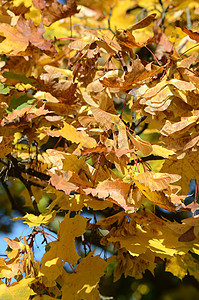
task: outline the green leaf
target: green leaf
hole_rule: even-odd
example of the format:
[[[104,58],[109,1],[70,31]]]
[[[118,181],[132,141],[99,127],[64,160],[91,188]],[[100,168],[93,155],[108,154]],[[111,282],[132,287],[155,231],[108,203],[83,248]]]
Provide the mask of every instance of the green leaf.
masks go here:
[[[15,93],[11,99],[8,109],[6,110],[8,114],[9,113],[13,111],[11,110],[20,109],[21,109],[25,107],[32,107],[32,105],[35,100],[34,98],[31,98],[26,94],[19,97],[16,97]]]
[[[25,84],[31,84],[35,81],[32,79],[25,76],[27,75],[23,74],[17,74],[12,71],[7,71],[9,72],[4,72],[3,75],[5,78],[14,79],[19,82],[21,82]]]
[[[0,83],[0,94],[8,94],[10,90],[10,88],[4,84],[2,83]]]

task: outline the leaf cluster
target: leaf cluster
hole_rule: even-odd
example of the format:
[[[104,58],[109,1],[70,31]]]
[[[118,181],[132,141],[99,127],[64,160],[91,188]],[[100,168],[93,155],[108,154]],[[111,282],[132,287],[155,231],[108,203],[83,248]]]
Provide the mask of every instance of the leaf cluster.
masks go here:
[[[165,269],[181,279],[187,274],[193,275],[198,281],[199,225],[197,212],[199,206],[197,202],[199,177],[198,156],[199,147],[198,48],[199,36],[195,19],[197,14],[197,1],[167,1],[168,6],[161,1],[150,1],[149,7],[142,1],[126,1],[125,8],[123,1],[98,1],[68,0],[64,6],[56,1],[30,0],[2,1],[0,20],[0,108],[0,162],[1,166],[0,179],[8,195],[12,209],[18,210],[23,216],[16,217],[14,221],[23,220],[31,229],[31,234],[13,239],[4,238],[8,244],[4,258],[0,258],[1,265],[0,299],[99,299],[99,282],[110,263],[115,262],[113,274],[115,282],[123,275],[140,279],[147,269],[153,274],[157,263],[165,264]],[[18,204],[9,191],[8,182],[13,179],[23,184],[24,207]],[[185,218],[179,222],[169,220],[156,215],[156,207],[177,214],[183,210]],[[35,237],[38,233],[42,235],[46,250],[40,262],[34,256]],[[189,181],[195,179],[194,201],[187,206],[185,200],[189,191]],[[50,223],[59,216],[61,220],[55,241],[46,228],[53,230]],[[45,196],[49,200],[45,212],[41,211],[40,200]],[[97,255],[99,248],[104,254],[108,250],[112,255],[107,259],[105,254]],[[85,215],[87,211],[92,211],[93,219]],[[156,140],[150,138],[154,134],[159,135]],[[144,50],[148,55],[141,57]],[[107,4],[112,8],[109,12]]]

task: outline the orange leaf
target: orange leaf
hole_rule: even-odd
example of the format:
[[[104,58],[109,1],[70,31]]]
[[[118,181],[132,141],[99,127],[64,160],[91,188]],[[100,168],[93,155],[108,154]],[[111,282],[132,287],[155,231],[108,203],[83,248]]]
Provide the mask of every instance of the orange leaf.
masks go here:
[[[132,142],[136,148],[142,152],[144,156],[145,156],[149,155],[152,151],[153,150],[152,146],[149,142],[142,140],[139,136],[135,135],[137,136],[132,136],[132,135],[128,133],[129,136]]]
[[[113,129],[113,125],[116,125],[118,129],[119,133],[118,134],[118,148],[121,149],[129,149],[127,134],[125,125],[119,117],[119,116],[108,113],[98,108],[94,107],[91,108],[91,109],[96,120],[98,122],[103,125],[105,125],[107,129]]]
[[[165,174],[157,174],[153,172],[145,172],[147,173],[139,174],[133,174],[132,172],[131,176],[135,184],[141,191],[145,196],[148,199],[153,203],[167,210],[175,212],[183,207],[183,209],[185,209],[180,201],[172,203],[172,198],[169,198],[171,197],[165,195],[163,191],[169,187],[169,183],[170,183],[177,180],[178,179],[177,175]]]
[[[110,197],[114,200],[115,200],[118,205],[122,207],[126,210],[133,210],[134,212],[134,207],[129,204],[129,206],[127,201],[128,199],[128,195],[130,190],[131,184],[127,183],[117,180],[113,181],[107,180],[106,181],[99,183],[96,188],[88,188],[83,191],[87,194],[92,194],[92,196],[97,197],[100,199],[104,199],[108,197]]]
[[[152,23],[156,16],[155,12],[154,14],[152,14],[146,17],[140,21],[135,24],[128,27],[127,30],[134,30],[143,28],[148,26]]]
[[[7,126],[11,128],[20,127],[21,127],[28,124],[29,123],[31,123],[34,118],[44,115],[46,115],[51,112],[50,111],[43,108],[45,107],[43,106],[38,109],[36,108],[25,107],[19,110],[14,110],[4,118],[3,118],[1,122],[1,126]]]
[[[183,25],[182,31],[186,33],[188,35],[189,35],[190,38],[198,42],[199,42],[199,33],[197,32],[193,32],[193,31],[188,29],[184,26]]]
[[[26,20],[21,16],[20,16],[17,23],[15,27],[8,24],[0,24],[0,29],[1,35],[5,36],[6,39],[0,44],[0,53],[15,55],[19,54],[20,52],[25,51],[29,44],[29,43],[38,48],[42,50],[48,54],[54,55],[56,52],[54,47],[51,42],[44,39],[43,35],[45,32],[44,25],[43,27],[42,22],[37,28],[31,20]]]
[[[70,172],[70,174],[68,178],[64,178],[63,176],[51,173],[50,183],[57,189],[60,190],[64,191],[66,195],[69,195],[70,193],[75,191],[79,189],[78,188],[74,183],[69,182],[70,177],[72,176],[72,172]]]

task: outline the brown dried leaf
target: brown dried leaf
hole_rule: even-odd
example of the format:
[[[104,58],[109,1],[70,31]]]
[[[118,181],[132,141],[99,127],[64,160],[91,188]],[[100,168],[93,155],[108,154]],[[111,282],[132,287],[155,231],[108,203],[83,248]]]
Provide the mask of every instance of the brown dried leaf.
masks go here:
[[[32,0],[33,4],[34,7],[41,10],[45,8],[46,4],[46,1],[44,0]]]
[[[0,136],[0,158],[3,158],[8,154],[12,152],[13,144],[12,146],[13,138],[9,136]]]
[[[172,198],[165,194],[164,191],[166,191],[166,193],[170,193],[169,188],[171,188],[170,183],[175,181],[180,178],[179,177],[178,175],[170,174],[163,174],[152,172],[146,172],[142,174],[135,174],[131,173],[131,176],[135,184],[140,190],[146,198],[150,200],[153,203],[167,210],[176,212],[178,209],[188,210],[183,204],[181,201],[176,201],[172,202]]]
[[[133,87],[131,86],[137,86],[144,80],[150,80],[156,75],[163,72],[163,67],[155,67],[150,64],[146,66],[144,66],[141,62],[141,60],[137,57],[136,59],[132,61],[131,70],[131,71],[125,73],[124,77],[122,72],[117,70],[108,72],[100,81],[105,87],[115,88],[119,88],[121,90],[127,90],[131,88]]]
[[[181,80],[175,79],[171,79],[172,80],[168,81],[168,84],[170,84],[174,85],[177,89],[185,91],[189,91],[197,89],[196,88],[193,83]],[[195,77],[194,75],[193,77]]]
[[[83,40],[78,40],[71,42],[68,47],[71,49],[81,51],[89,44],[91,43],[89,42],[87,42]]]
[[[131,85],[139,82],[146,79],[151,78],[156,75],[162,72],[163,71],[163,67],[157,68],[155,67],[153,70],[153,66],[149,64],[150,65],[145,66],[142,64],[140,59],[138,58],[132,62],[132,67],[131,65],[132,71],[130,72],[126,72],[125,77],[124,75],[125,85],[127,86],[131,86]],[[150,68],[147,67],[152,67]]]
[[[160,60],[166,55],[169,53],[171,53],[173,49],[173,45],[168,39],[164,32],[160,31],[159,26],[158,28],[157,23],[154,27],[154,34],[156,41],[157,46],[155,52],[155,56]]]
[[[154,14],[149,15],[140,21],[135,24],[128,27],[127,30],[134,30],[144,28],[148,26],[152,23],[156,16],[155,12]]]
[[[179,62],[179,66],[182,68],[190,68],[191,64],[194,64],[196,61],[198,57],[198,53],[195,53],[191,55],[192,56],[187,57],[181,61]]]
[[[198,145],[199,147],[199,133],[195,134],[193,134],[191,140],[188,142],[186,144],[183,149],[183,152],[189,149],[195,147],[193,146]]]
[[[141,48],[144,46],[145,46],[145,44],[141,44],[137,43],[135,38],[131,32],[130,30],[116,30],[116,39],[119,44],[128,48],[138,47]]]
[[[194,233],[194,228],[193,226],[189,229],[178,238],[178,241],[183,242],[189,242],[193,241],[196,237]]]
[[[193,32],[193,31],[188,29],[184,26],[183,25],[182,31],[186,33],[188,35],[189,35],[190,38],[198,42],[199,42],[199,33],[197,32]]]
[[[188,205],[187,204],[187,208],[190,208],[191,211],[193,215],[194,215],[197,210],[199,210],[199,204],[195,201],[194,201]]]
[[[50,25],[56,21],[60,20],[61,19],[70,17],[75,14],[79,12],[79,11],[77,8],[77,6],[76,1],[72,0],[67,0],[66,4],[64,5],[55,0],[53,1],[45,1],[47,2],[43,10],[42,11],[43,21],[44,25]]]
[[[50,66],[46,65],[44,68],[47,72],[40,75],[40,76],[37,80],[40,86],[40,89],[46,92],[48,92],[53,96],[57,98],[60,102],[69,104],[73,102],[76,98],[74,94],[75,94],[77,83],[73,83],[73,81],[72,80],[68,80],[60,79],[60,76],[62,79],[63,75],[62,69],[61,71],[57,70],[57,68],[54,68]]]

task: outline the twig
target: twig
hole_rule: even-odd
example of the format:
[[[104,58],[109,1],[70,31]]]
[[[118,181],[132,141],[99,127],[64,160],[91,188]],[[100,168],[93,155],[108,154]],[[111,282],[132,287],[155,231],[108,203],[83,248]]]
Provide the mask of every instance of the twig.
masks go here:
[[[38,177],[35,175],[38,175],[49,179],[51,177],[47,175],[40,172],[39,172],[20,164],[16,158],[15,158],[10,154],[8,154],[7,157],[8,159],[7,168],[1,172],[2,183],[5,179],[7,176],[15,177],[19,179],[25,186],[29,193],[31,201],[32,201],[33,205],[36,215],[38,215],[40,214],[36,201],[35,197],[33,194],[31,187],[32,185],[40,187],[42,187],[41,185],[30,181],[30,180],[25,179],[22,175],[22,173],[23,173],[27,174],[27,170],[32,176]],[[9,198],[10,199],[12,204],[15,206],[15,203]],[[6,164],[4,160],[2,161],[5,165]]]
[[[191,21],[191,17],[189,8],[187,5],[186,9],[186,13],[187,23],[187,28],[190,29],[191,29],[192,26]]]
[[[13,196],[12,198],[12,194],[11,194],[6,181],[3,180],[3,177],[1,181],[4,188],[6,192],[11,203],[13,209],[16,209],[16,205]]]
[[[108,23],[108,28],[114,35],[115,33],[111,28],[111,27],[110,23],[113,9],[115,6],[114,4],[113,6],[111,6],[109,14]]]
[[[161,156],[155,155],[151,154],[151,155],[144,157],[141,158],[141,160],[145,162],[145,161],[154,160],[152,161],[159,160],[164,160],[165,158]],[[132,165],[136,164],[134,160],[133,160],[129,162],[128,165]]]

